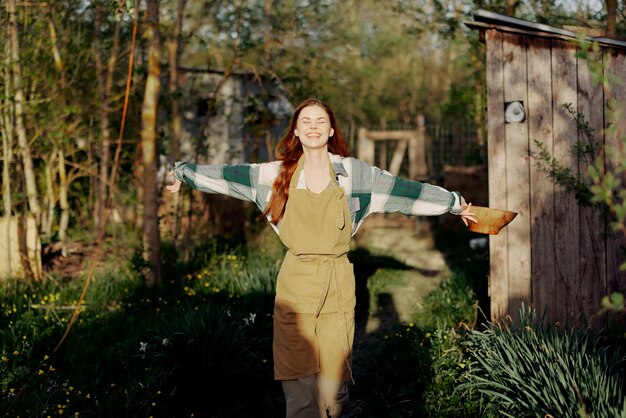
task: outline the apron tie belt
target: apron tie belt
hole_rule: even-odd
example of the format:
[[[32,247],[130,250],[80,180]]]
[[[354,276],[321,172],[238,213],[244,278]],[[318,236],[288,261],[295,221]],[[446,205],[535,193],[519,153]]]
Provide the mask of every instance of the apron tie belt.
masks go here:
[[[336,260],[340,257],[329,256],[307,255],[298,256],[299,261],[307,263],[317,263],[318,267],[318,277],[323,277],[318,304],[314,316],[318,318],[327,298],[330,288],[331,282],[334,282],[336,297],[335,296],[341,338],[344,354],[344,358],[352,383],[354,383],[350,361],[350,351],[346,318],[342,308],[342,297],[336,274]],[[322,264],[330,270],[325,274],[321,274]]]

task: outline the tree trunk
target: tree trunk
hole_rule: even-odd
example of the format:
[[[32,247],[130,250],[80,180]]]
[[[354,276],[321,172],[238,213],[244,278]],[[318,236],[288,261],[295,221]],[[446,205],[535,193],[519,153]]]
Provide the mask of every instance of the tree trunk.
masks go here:
[[[608,36],[616,36],[616,30],[617,8],[617,0],[605,0],[605,2],[607,13],[606,32]]]
[[[56,28],[52,16],[52,9],[51,4],[49,1],[47,4],[47,17],[51,43],[53,56],[56,68],[59,72],[61,77],[60,81],[61,91],[65,89],[67,83],[66,78],[65,65],[60,53],[60,49],[58,47],[58,38]]]
[[[104,218],[104,213],[107,199],[109,176],[109,168],[111,156],[111,144],[110,99],[113,83],[114,68],[117,61],[118,54],[121,20],[116,21],[113,38],[113,42],[106,68],[104,64],[104,59],[102,51],[102,35],[101,28],[104,11],[100,5],[94,12],[94,53],[96,68],[99,99],[99,120],[101,140],[100,149],[100,162],[98,170],[97,182],[98,188],[96,202],[96,209],[95,226],[99,231]]]
[[[158,100],[160,87],[160,53],[159,6],[158,0],[147,0],[147,22],[148,56],[147,77],[141,115],[142,123],[141,139],[142,147],[143,177],[144,193],[143,204],[144,208],[143,219],[143,237],[144,259],[149,263],[149,270],[147,281],[149,287],[161,284],[160,243],[159,228],[157,212],[158,206],[158,194],[156,174],[156,129]]]
[[[65,164],[65,155],[62,147],[60,147],[58,151],[58,161],[59,183],[59,202],[61,210],[61,214],[59,228],[59,239],[61,243],[62,255],[67,256],[66,246],[67,236],[67,231],[69,223],[69,205],[67,195],[68,197],[68,185]]]
[[[272,33],[271,16],[273,0],[265,0],[264,5],[264,33],[263,56],[263,67],[264,74],[268,75],[271,74],[271,39]],[[271,158],[272,154],[269,148],[272,144],[271,126],[273,123],[272,116],[269,110],[269,96],[268,91],[263,82],[261,82],[264,102],[263,128],[265,135],[265,145],[268,150],[268,157]]]
[[[24,121],[24,108],[25,98],[22,84],[20,59],[20,51],[17,20],[15,6],[15,0],[7,0],[6,6],[9,17],[9,28],[10,38],[14,93],[15,111],[15,126],[18,140],[18,144],[23,167],[26,186],[26,192],[30,210],[34,217],[38,227],[41,221],[41,209],[38,200],[38,194],[36,186],[36,178]]]
[[[7,262],[6,269],[8,277],[12,276],[11,256],[11,227],[12,205],[10,167],[12,160],[12,138],[13,134],[12,115],[12,109],[11,104],[8,98],[11,97],[9,64],[10,60],[8,54],[5,57],[4,79],[5,89],[5,98],[2,103],[1,112],[1,121],[2,128],[0,132],[2,136],[3,156],[3,168],[2,175],[3,185],[2,196],[3,198],[4,230],[5,261]]]
[[[178,91],[178,72],[180,57],[180,38],[182,29],[183,13],[188,0],[178,0],[177,12],[173,36],[167,42],[170,69],[168,86],[171,100],[171,110],[172,128],[170,144],[170,155],[173,162],[181,160],[180,145],[180,141],[182,130],[182,120],[180,112],[180,103]],[[175,201],[175,213],[172,234],[175,243],[180,231],[180,214],[181,194],[177,193],[174,197]]]
[[[65,162],[64,144],[61,142],[51,155],[50,168],[51,173],[55,168],[53,159],[57,158],[58,162],[56,169],[59,175],[59,196],[58,198],[61,211],[61,216],[59,226],[59,239],[63,256],[67,255],[66,247],[67,233],[69,222],[69,205],[67,197],[69,184],[68,183]],[[47,15],[51,40],[51,44],[56,68],[60,74],[60,93],[61,91],[60,103],[64,110],[63,119],[68,120],[66,109],[67,103],[65,93],[67,86],[67,79],[64,60],[61,55],[59,45],[56,27],[54,23],[51,3],[49,1],[47,11]],[[52,221],[56,204],[56,200],[52,191],[50,191],[51,201],[50,221]],[[112,56],[115,56],[115,52],[119,35],[119,21],[116,25],[116,31],[114,39],[114,46]],[[66,131],[66,136],[69,138],[77,137],[73,127],[69,127]],[[110,85],[107,90],[110,91]],[[107,179],[105,177],[104,185]],[[68,126],[66,122],[64,125]]]
[[[54,177],[54,165],[57,152],[55,148],[45,161],[45,186],[46,184],[45,197],[43,203],[44,209],[48,209],[44,212],[42,212],[41,231],[44,237],[46,237],[49,241],[52,231],[52,226],[54,222],[54,212],[56,204],[56,200],[54,194],[53,178]]]
[[[96,208],[95,224],[96,230],[100,230],[103,222],[108,190],[107,186],[109,167],[111,138],[110,135],[110,128],[108,98],[106,90],[106,82],[107,76],[103,61],[102,53],[101,30],[103,11],[101,7],[97,7],[94,11],[94,50],[99,99],[99,119],[101,143],[100,150],[100,161],[97,178],[98,190],[96,196],[97,203]]]
[[[142,142],[138,141],[135,147],[135,159],[133,162],[133,181],[134,189],[136,192],[136,203],[133,208],[133,224],[136,230],[143,230],[143,205],[144,193],[143,172],[144,172],[142,160]]]
[[[519,0],[506,0],[506,15],[514,17],[517,8],[519,3]]]

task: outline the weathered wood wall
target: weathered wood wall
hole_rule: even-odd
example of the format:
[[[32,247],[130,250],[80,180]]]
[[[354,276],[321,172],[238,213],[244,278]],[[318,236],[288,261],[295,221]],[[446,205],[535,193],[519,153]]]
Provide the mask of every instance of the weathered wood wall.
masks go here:
[[[507,32],[491,29],[485,31],[487,54],[489,187],[489,206],[517,211],[519,217],[498,235],[490,237],[490,279],[491,313],[493,318],[517,314],[521,303],[535,307],[542,314],[545,310],[548,320],[584,325],[588,323],[603,324],[597,315],[602,297],[614,291],[626,292],[626,277],[617,267],[622,260],[616,238],[600,210],[579,205],[573,194],[554,182],[535,156],[538,150],[534,142],[540,140],[556,158],[577,173],[585,173],[589,162],[578,159],[574,148],[578,139],[577,122],[562,105],[569,103],[576,112],[583,115],[594,130],[597,142],[602,145],[626,135],[626,117],[605,111],[609,92],[618,103],[626,107],[626,86],[616,81],[606,90],[593,81],[588,61],[577,56],[577,45],[565,40]],[[605,49],[601,54],[604,72],[626,78],[626,50]],[[505,102],[523,101],[527,119],[520,123],[505,123]],[[604,128],[611,124],[616,128],[612,134]]]

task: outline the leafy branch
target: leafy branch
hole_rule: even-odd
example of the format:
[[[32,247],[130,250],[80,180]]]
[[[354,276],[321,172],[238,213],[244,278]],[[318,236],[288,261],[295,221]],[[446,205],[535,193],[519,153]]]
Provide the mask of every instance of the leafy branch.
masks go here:
[[[589,184],[582,180],[578,174],[575,174],[571,168],[566,166],[554,157],[543,142],[536,139],[533,141],[539,150],[537,158],[546,164],[546,170],[550,177],[558,184],[563,186],[569,191],[574,192],[577,200],[582,204],[588,205],[592,203],[592,193]]]

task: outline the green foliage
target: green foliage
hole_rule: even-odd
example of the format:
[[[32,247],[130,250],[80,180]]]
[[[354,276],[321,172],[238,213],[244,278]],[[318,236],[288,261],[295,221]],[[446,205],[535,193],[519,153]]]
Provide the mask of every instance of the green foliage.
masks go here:
[[[430,365],[431,361],[428,345],[424,343],[424,332],[411,324],[407,326],[400,326],[391,332],[383,336],[368,352],[365,359],[361,360],[364,366],[353,392],[355,398],[362,400],[362,409],[364,413],[358,416],[366,418],[383,417],[396,418],[420,417],[424,416],[424,394],[428,383],[431,377]]]
[[[477,310],[476,299],[470,280],[464,272],[455,272],[447,279],[424,300],[420,309],[415,316],[415,322],[425,329],[431,329],[446,330],[452,327],[456,327],[462,324],[474,324],[476,321]]]
[[[615,347],[602,346],[598,337],[586,332],[578,332],[562,328],[548,327],[538,320],[534,311],[521,308],[519,323],[491,322],[484,332],[472,331],[464,345],[468,351],[471,359],[468,381],[459,387],[459,391],[478,391],[489,401],[485,403],[487,413],[496,416],[519,417],[523,416],[594,417],[626,417],[626,394],[624,384],[624,353]]]
[[[568,190],[573,192],[580,203],[585,204],[590,204],[592,199],[592,192],[588,183],[581,179],[579,175],[574,173],[572,168],[566,166],[553,156],[544,143],[535,139],[534,142],[539,150],[537,157],[547,165],[547,171],[551,178]]]
[[[540,162],[544,164],[547,171],[551,178],[555,180],[557,184],[565,187],[569,191],[573,192],[580,203],[588,205],[594,202],[598,202],[594,188],[589,180],[589,178],[580,174],[556,159],[544,143],[536,139],[534,141],[539,151],[535,156]],[[594,172],[595,168],[593,164],[599,157],[601,149],[595,138],[595,131],[589,124],[584,115],[574,110],[571,103],[567,103],[562,106],[575,120],[578,132],[578,138],[573,148],[574,153],[580,160],[585,161],[590,164],[589,173]],[[595,177],[590,175],[592,181]]]
[[[439,328],[425,334],[425,336],[430,345],[430,350],[432,358],[432,379],[426,393],[425,405],[430,417],[471,417],[480,416],[484,408],[484,400],[475,390],[460,391],[456,390],[460,383],[466,381],[471,369],[471,362],[467,355],[467,350],[461,345],[468,331],[464,328],[454,329]]]
[[[601,303],[603,308],[612,310],[617,311],[625,311],[626,309],[624,301],[624,295],[618,292],[614,292],[609,296],[604,296]]]
[[[162,405],[154,410],[166,416],[189,416],[193,414],[201,416],[254,416],[259,407],[258,403],[262,396],[251,398],[241,397],[242,387],[257,387],[259,393],[271,396],[267,383],[272,380],[271,359],[271,317],[254,313],[242,314],[223,303],[211,304],[200,307],[187,306],[174,310],[171,315],[164,319],[150,332],[146,342],[140,342],[141,357],[150,365],[153,382],[152,392],[163,394],[159,401]]]
[[[182,406],[187,410],[211,416],[269,416],[281,405],[280,386],[271,385],[271,334],[274,282],[278,267],[276,258],[261,254],[249,253],[238,247],[205,245],[206,254],[195,254],[206,263],[201,269],[184,275],[174,275],[176,269],[184,270],[193,267],[181,260],[168,273],[166,283],[162,289],[145,289],[142,279],[126,268],[121,260],[110,260],[106,266],[118,266],[96,277],[89,288],[84,308],[67,339],[58,352],[51,352],[64,330],[82,286],[82,281],[34,283],[12,280],[2,282],[0,321],[0,416],[43,416],[78,412],[104,416],[179,416]],[[250,384],[240,387],[245,374]],[[186,372],[195,370],[195,380]],[[221,396],[228,391],[231,397]]]
[[[465,349],[460,345],[468,329],[476,323],[477,309],[476,297],[473,290],[469,272],[462,270],[455,272],[426,297],[414,317],[417,325],[426,331],[425,340],[430,349],[432,377],[425,394],[425,406],[429,417],[465,417],[480,416],[481,399],[472,392],[457,392],[456,388],[468,372],[470,362],[467,358]]]
[[[369,296],[370,305],[369,308],[370,312],[374,312],[377,308],[381,308],[378,304],[377,300],[381,298],[386,298],[389,294],[388,292],[390,287],[403,286],[407,283],[408,277],[406,270],[400,270],[389,268],[382,268],[379,269],[367,279],[367,289]]]
[[[118,276],[119,270],[113,269],[107,273],[98,275],[94,278],[82,312],[63,348],[55,354],[53,349],[66,328],[82,286],[82,280],[68,284],[49,280],[43,284],[16,280],[8,280],[2,283],[0,326],[0,349],[2,353],[0,391],[0,411],[10,416],[25,414],[29,416],[45,416],[53,414],[94,408],[94,388],[99,388],[102,397],[116,393],[108,385],[117,380],[117,374],[128,369],[128,362],[123,358],[124,346],[133,344],[132,329],[137,330],[138,321],[120,315],[126,293],[136,285],[123,276]],[[141,388],[129,382],[124,389],[128,394]]]

